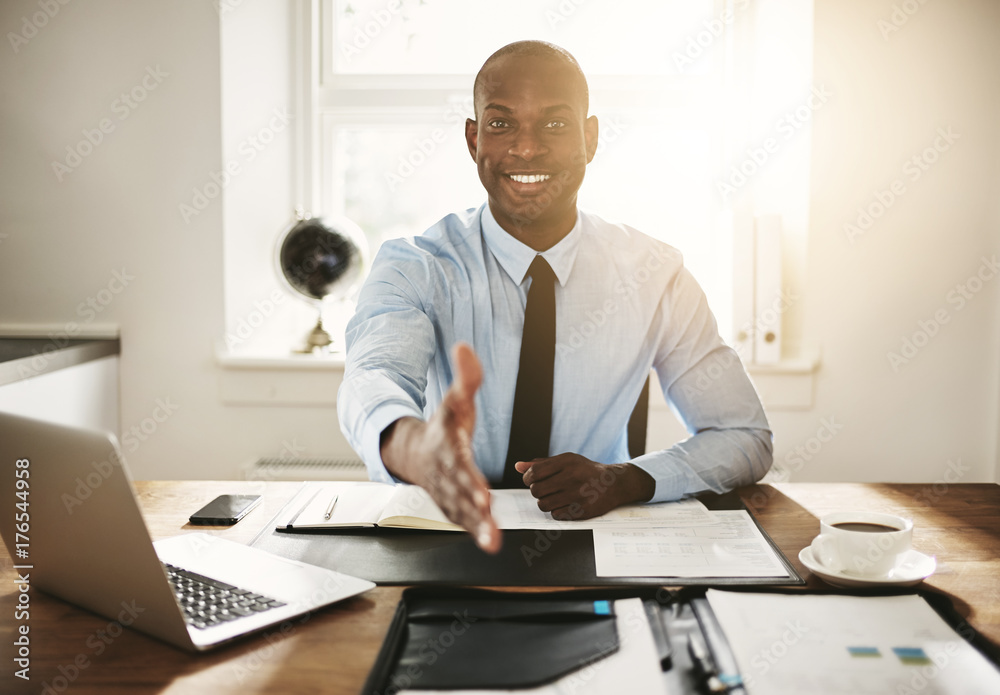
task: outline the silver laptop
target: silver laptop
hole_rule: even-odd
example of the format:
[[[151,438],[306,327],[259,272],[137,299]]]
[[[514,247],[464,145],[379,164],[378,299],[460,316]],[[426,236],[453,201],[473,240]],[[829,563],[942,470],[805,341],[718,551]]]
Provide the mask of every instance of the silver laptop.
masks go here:
[[[118,442],[112,434],[72,428],[0,412],[0,499],[5,513],[0,514],[0,531],[18,573],[28,576],[30,586],[187,650],[205,650],[368,590],[376,585],[368,581],[284,558],[206,533],[183,534],[153,543],[141,515]]]

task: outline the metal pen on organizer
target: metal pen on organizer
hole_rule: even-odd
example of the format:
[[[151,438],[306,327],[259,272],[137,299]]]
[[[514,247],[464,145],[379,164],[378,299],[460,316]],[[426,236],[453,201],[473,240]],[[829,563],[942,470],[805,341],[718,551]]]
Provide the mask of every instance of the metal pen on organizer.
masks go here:
[[[715,615],[706,599],[693,599],[691,603],[692,609],[698,620],[700,633],[690,633],[689,638],[689,650],[695,663],[705,676],[705,687],[709,692],[745,695],[744,683],[734,656]]]
[[[703,678],[706,690],[711,693],[722,693],[728,690],[719,678],[715,663],[712,659],[708,649],[701,637],[692,632],[688,636],[688,651],[693,663]]]
[[[339,495],[334,495],[328,505],[324,514],[324,520],[329,520],[333,512],[335,506],[339,498]]]

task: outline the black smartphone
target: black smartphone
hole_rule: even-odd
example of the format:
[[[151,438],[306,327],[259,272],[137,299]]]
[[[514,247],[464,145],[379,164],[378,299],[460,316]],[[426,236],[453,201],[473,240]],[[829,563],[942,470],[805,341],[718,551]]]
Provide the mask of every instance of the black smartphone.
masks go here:
[[[189,518],[190,523],[196,525],[232,525],[236,523],[260,503],[262,498],[258,495],[235,495],[225,494],[219,496],[193,514]]]

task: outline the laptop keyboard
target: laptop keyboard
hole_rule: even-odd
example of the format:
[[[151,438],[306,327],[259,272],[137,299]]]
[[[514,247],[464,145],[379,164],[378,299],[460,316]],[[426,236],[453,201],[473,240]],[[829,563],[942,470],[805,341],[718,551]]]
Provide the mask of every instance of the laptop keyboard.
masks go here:
[[[228,584],[164,563],[169,581],[184,613],[186,622],[194,627],[202,629],[286,605],[278,600]]]

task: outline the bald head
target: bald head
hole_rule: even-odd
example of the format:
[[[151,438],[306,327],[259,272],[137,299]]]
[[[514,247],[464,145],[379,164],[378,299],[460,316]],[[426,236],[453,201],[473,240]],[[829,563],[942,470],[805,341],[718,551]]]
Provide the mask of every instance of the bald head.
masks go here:
[[[527,40],[512,43],[500,48],[486,60],[476,77],[474,85],[474,103],[475,117],[478,119],[491,91],[502,78],[502,70],[505,63],[516,61],[530,62],[534,60],[551,62],[566,68],[567,79],[576,83],[574,91],[580,99],[584,115],[589,111],[589,91],[585,75],[574,57],[566,50],[552,43],[534,40]]]

